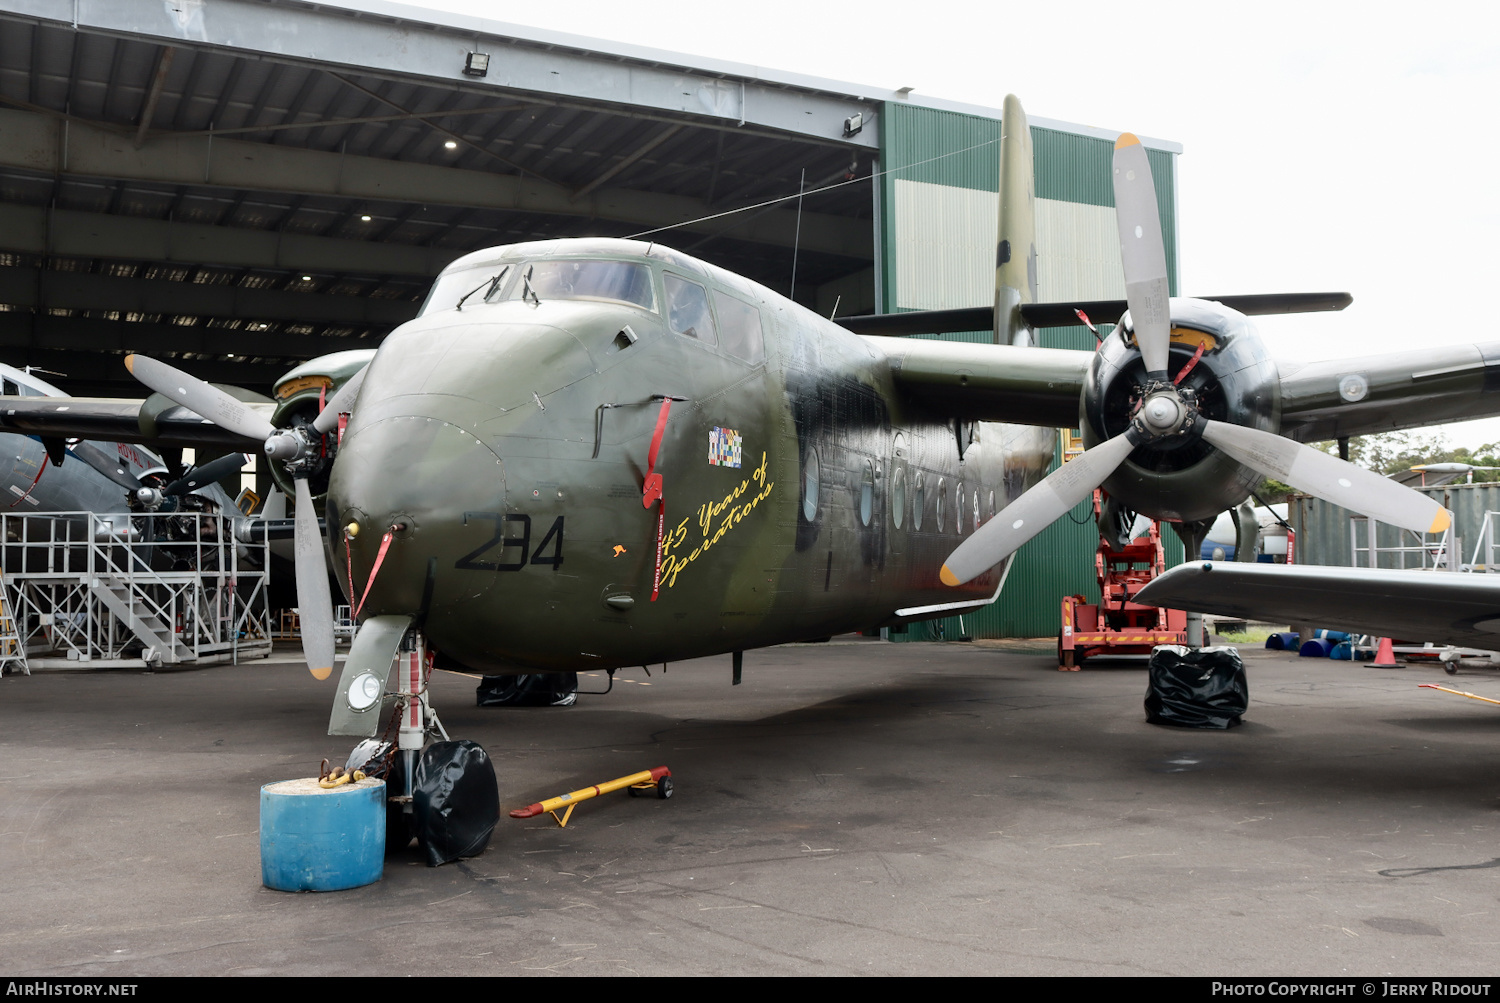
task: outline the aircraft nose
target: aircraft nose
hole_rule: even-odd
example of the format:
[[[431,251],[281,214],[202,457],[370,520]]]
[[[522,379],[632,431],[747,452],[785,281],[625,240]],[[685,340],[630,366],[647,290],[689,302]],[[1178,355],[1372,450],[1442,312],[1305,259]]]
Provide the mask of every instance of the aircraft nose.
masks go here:
[[[505,502],[504,463],[477,435],[457,424],[421,415],[390,416],[350,430],[340,448],[329,486],[327,516],[336,570],[355,607],[364,601],[363,614],[425,614],[434,609],[476,599],[493,584],[494,575],[454,575],[468,554],[482,550],[492,539]],[[380,569],[370,577],[378,559]]]

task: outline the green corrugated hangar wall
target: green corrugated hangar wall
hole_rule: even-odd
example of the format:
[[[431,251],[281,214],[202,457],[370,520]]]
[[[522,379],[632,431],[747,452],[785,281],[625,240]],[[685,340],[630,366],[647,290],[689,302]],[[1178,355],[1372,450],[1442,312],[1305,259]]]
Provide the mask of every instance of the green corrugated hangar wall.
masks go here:
[[[882,312],[979,306],[992,304],[1001,122],[996,119],[893,102],[885,104],[882,127],[882,176],[879,197],[880,248],[876,282]],[[1032,126],[1037,207],[1039,300],[1124,298],[1111,178],[1111,140]],[[921,640],[960,637],[1051,637],[1058,633],[1061,597],[1077,593],[1098,601],[1093,560],[1097,542],[1090,503],[1085,502],[1022,548],[998,601],[967,615],[915,625],[892,639]],[[1174,154],[1147,148],[1161,213],[1172,295],[1178,295]],[[1085,327],[1041,330],[1040,343],[1046,347],[1091,349],[1096,341]],[[1173,532],[1163,526],[1169,565],[1182,562],[1182,546]],[[940,335],[943,340],[989,342],[991,331]]]

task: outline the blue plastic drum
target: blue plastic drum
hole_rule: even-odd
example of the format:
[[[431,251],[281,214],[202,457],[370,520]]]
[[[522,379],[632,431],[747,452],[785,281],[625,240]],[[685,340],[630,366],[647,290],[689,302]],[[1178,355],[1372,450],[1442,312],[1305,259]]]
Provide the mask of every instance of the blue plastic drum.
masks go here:
[[[1314,638],[1305,642],[1300,646],[1299,653],[1300,657],[1328,657],[1336,642],[1323,638]]]
[[[1296,650],[1298,646],[1298,634],[1294,632],[1278,632],[1268,635],[1265,644],[1266,649],[1273,650]]]
[[[383,780],[367,779],[328,790],[321,787],[316,779],[298,779],[262,786],[260,800],[260,839],[263,884],[269,888],[288,891],[331,891],[360,887],[378,881],[383,874],[386,828],[386,792]]]

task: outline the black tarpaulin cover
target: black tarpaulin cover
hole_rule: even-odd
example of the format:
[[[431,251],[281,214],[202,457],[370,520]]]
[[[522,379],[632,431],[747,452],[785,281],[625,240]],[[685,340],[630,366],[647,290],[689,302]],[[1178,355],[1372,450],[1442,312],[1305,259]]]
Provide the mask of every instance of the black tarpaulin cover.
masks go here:
[[[1240,724],[1248,706],[1248,687],[1243,663],[1236,648],[1225,646],[1190,649],[1183,646],[1169,645],[1155,648],[1148,666],[1148,689],[1144,704],[1148,723],[1202,729],[1227,729]]]
[[[482,747],[471,741],[442,741],[429,744],[420,755],[413,787],[413,819],[415,834],[430,866],[437,866],[455,859],[476,856],[484,850],[499,819],[498,787],[492,763]]]
[[[573,672],[540,674],[484,676],[476,689],[477,706],[570,706],[575,702],[578,688],[577,674]]]

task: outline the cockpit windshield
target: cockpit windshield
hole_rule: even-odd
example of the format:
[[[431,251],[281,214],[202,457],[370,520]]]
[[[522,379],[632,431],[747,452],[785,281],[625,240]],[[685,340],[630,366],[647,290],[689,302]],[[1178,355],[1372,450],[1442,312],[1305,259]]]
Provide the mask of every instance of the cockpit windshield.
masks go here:
[[[534,298],[540,302],[552,300],[591,300],[616,302],[654,310],[654,297],[650,271],[643,263],[615,261],[552,259],[521,265],[522,280],[511,284],[506,298]]]
[[[480,298],[492,295],[492,286],[501,285],[513,266],[498,264],[490,264],[443,274],[437,279],[419,313],[425,315],[455,308],[462,300],[466,305]]]

